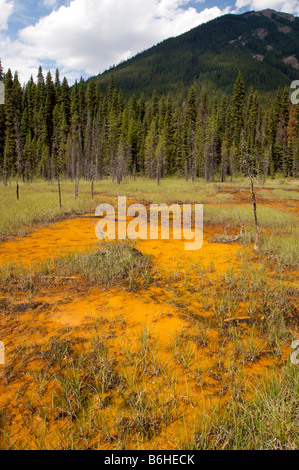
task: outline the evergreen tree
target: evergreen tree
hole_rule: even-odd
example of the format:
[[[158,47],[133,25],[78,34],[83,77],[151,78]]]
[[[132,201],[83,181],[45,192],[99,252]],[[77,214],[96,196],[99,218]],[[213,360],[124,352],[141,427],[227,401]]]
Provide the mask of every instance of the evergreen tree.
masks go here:
[[[245,96],[245,86],[242,75],[240,71],[234,86],[232,101],[233,112],[234,122],[234,140],[237,147],[239,147],[240,141],[240,136],[241,132],[244,122]]]
[[[3,172],[4,159],[3,158],[4,154],[5,140],[5,135],[6,131],[5,126],[5,114],[4,105],[0,104],[0,172]],[[1,61],[1,58],[0,60],[0,82],[4,84],[4,73]]]
[[[5,88],[5,136],[4,151],[3,172],[3,176],[5,184],[9,178],[15,175],[16,169],[16,153],[15,130],[15,109],[14,84],[12,74],[9,68],[6,74],[4,82]]]

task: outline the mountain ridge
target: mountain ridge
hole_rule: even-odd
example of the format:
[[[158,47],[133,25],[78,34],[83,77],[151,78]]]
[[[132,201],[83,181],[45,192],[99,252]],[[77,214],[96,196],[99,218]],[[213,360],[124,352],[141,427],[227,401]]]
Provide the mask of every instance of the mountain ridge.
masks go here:
[[[263,92],[273,92],[279,87],[290,86],[291,82],[299,78],[299,18],[287,13],[280,12],[270,9],[259,11],[251,11],[238,15],[232,14],[224,15],[190,30],[178,36],[167,39],[148,49],[92,78],[104,88],[108,85],[112,73],[116,86],[122,89],[124,93],[128,95],[134,93],[139,96],[142,92],[149,96],[155,89],[158,93],[179,92],[195,83],[230,94],[237,75],[240,69],[247,86],[252,86]]]

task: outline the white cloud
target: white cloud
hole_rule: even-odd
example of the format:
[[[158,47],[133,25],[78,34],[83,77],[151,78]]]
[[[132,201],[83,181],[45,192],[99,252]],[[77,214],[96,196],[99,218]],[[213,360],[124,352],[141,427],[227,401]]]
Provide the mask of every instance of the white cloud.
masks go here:
[[[299,2],[296,0],[295,1],[291,0],[236,0],[236,8],[241,8],[245,7],[249,9],[258,11],[266,9],[272,9],[277,11],[299,15]]]
[[[0,0],[0,13],[1,11],[0,18],[0,31],[7,29],[7,22],[9,18],[13,12],[14,6],[14,2],[11,0]]]
[[[74,76],[76,71],[84,71],[90,75],[97,74],[112,65],[120,62],[168,37],[177,35],[228,12],[229,8],[222,10],[216,6],[199,12],[194,8],[181,8],[190,4],[190,0],[72,0],[68,6],[63,6],[40,20],[33,26],[27,27],[19,31],[19,39],[13,42],[4,36],[0,37],[0,50],[4,50],[3,62],[5,67],[10,67],[19,71],[22,80],[27,80],[32,72],[35,76],[38,64],[46,61],[50,61],[60,68],[63,74]],[[43,0],[48,3],[53,0]]]

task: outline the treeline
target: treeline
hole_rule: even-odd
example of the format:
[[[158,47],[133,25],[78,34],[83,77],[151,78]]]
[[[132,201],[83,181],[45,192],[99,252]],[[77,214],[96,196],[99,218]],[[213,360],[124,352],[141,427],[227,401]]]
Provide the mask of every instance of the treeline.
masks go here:
[[[53,80],[49,71],[45,78],[40,67],[36,83],[32,78],[22,88],[17,75],[8,70],[5,74],[0,66],[0,78],[5,84],[5,105],[0,105],[0,175],[5,185],[10,178],[18,178],[29,181],[40,176],[50,181],[64,177],[75,181],[84,178],[92,181],[110,177],[119,184],[126,175],[145,175],[158,180],[169,175],[183,176],[193,181],[200,176],[209,181],[220,175],[221,181],[232,179],[238,174],[247,172],[249,167],[265,178],[278,172],[286,176],[298,176],[299,164],[299,106],[291,105],[288,89],[278,89],[274,102],[262,103],[262,97],[251,88],[247,93],[241,74],[237,78],[232,96],[212,97],[203,89],[196,92],[194,85],[189,88],[188,98],[180,104],[174,95],[158,96],[155,91],[150,99],[145,99],[144,95],[137,99],[134,95],[126,101],[121,91],[115,88],[113,76],[104,94],[92,79],[86,84],[83,79],[70,88],[65,77],[61,82],[58,69]]]

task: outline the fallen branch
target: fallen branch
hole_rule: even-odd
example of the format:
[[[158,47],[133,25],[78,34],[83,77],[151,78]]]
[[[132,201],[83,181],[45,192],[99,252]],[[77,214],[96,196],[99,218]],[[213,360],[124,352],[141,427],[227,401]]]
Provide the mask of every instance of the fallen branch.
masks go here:
[[[240,233],[234,237],[229,237],[225,229],[224,228],[225,239],[227,243],[238,241],[243,235],[244,237],[245,229],[244,225],[242,225],[240,231]]]
[[[235,326],[240,324],[244,324],[249,325],[253,323],[261,322],[265,321],[265,317],[263,316],[262,316],[258,318],[254,318],[246,316],[242,317],[229,318],[224,320],[224,327]]]
[[[227,233],[225,227],[224,230],[224,234],[226,242],[229,243],[237,241],[243,236],[244,236],[245,231],[245,227],[241,219],[240,213],[238,208],[238,212],[240,223],[240,233],[234,237],[229,237]]]

